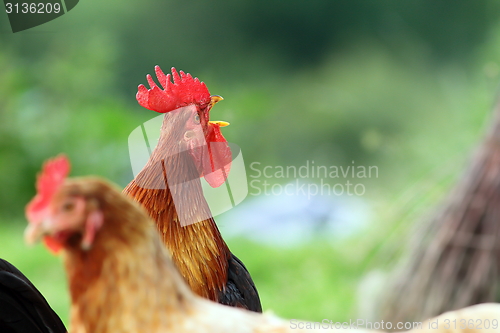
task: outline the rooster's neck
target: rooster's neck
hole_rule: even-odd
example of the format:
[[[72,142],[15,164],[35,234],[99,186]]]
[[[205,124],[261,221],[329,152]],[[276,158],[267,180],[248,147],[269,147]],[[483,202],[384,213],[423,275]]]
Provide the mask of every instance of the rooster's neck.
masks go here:
[[[227,282],[228,260],[230,253],[211,215],[210,210],[203,194],[199,173],[191,157],[187,151],[180,151],[179,144],[165,136],[164,131],[146,166],[123,191],[140,203],[156,222],[158,230],[163,241],[172,254],[172,258],[183,276],[195,293],[206,298],[217,301],[219,296],[219,292],[223,290]]]

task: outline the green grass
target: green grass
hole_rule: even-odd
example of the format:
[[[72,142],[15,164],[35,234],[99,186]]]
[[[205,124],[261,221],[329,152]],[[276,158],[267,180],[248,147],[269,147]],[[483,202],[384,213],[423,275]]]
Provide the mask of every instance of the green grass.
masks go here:
[[[260,245],[241,239],[227,241],[233,253],[241,259],[251,273],[259,292],[264,310],[271,310],[278,315],[287,318],[304,319],[318,321],[326,318],[336,321],[343,321],[354,317],[355,313],[357,284],[363,275],[366,260],[366,256],[360,254],[355,247],[344,244],[333,245],[325,240],[306,244],[293,248],[277,248]]]

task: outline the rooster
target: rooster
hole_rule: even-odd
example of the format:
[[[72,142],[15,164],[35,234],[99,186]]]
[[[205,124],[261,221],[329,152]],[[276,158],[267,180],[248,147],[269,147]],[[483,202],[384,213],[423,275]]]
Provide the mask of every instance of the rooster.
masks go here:
[[[67,331],[61,320],[49,305],[42,295],[26,276],[22,274],[19,270],[7,261],[0,259],[0,332],[11,333],[63,333]]]
[[[221,100],[221,96],[211,96],[205,84],[190,75],[172,68],[172,83],[170,74],[165,75],[158,65],[155,70],[159,82],[164,89],[159,88],[150,75],[146,76],[151,89],[147,89],[143,84],[138,87],[137,100],[145,108],[165,114],[158,143],[145,167],[123,191],[141,204],[155,221],[163,241],[172,254],[173,259],[187,283],[196,294],[222,304],[243,308],[258,312],[262,312],[259,296],[248,270],[240,260],[230,252],[217,227],[202,192],[200,177],[204,177],[209,184],[214,187],[220,186],[226,180],[232,160],[231,151],[219,128],[229,124],[221,121],[210,121],[209,113],[214,104]]]

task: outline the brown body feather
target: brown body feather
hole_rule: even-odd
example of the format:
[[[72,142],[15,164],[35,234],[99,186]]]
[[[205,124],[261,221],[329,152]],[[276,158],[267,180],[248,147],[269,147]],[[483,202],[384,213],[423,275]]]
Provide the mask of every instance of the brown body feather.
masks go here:
[[[141,204],[155,221],[162,240],[172,254],[172,259],[191,288],[196,294],[214,301],[218,301],[218,291],[223,290],[227,277],[229,250],[213,220],[209,219],[198,223],[181,226],[172,199],[169,189],[146,189],[139,187],[134,181],[124,190]]]

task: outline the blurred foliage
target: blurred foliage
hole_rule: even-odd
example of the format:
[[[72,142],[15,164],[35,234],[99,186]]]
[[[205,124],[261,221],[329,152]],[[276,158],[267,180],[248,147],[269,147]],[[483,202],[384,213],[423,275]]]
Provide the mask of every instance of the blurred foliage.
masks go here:
[[[212,112],[212,118],[232,122],[224,131],[228,140],[241,146],[246,165],[258,160],[263,165],[303,165],[306,160],[315,160],[317,165],[345,165],[351,163],[379,166],[379,178],[367,180],[367,198],[375,208],[376,216],[369,230],[350,242],[336,245],[316,244],[296,249],[278,250],[240,241],[229,243],[252,271],[265,305],[281,315],[311,319],[345,319],[353,313],[355,285],[377,249],[392,256],[401,249],[401,239],[409,233],[409,223],[435,204],[460,172],[469,153],[481,136],[495,98],[500,71],[500,3],[493,0],[458,0],[368,1],[364,0],[310,1],[190,1],[108,2],[87,0],[59,19],[27,31],[11,34],[6,15],[0,13],[0,217],[2,246],[0,257],[10,258],[45,292],[50,293],[59,312],[65,314],[67,309],[60,283],[60,265],[39,249],[25,250],[21,237],[23,207],[33,195],[35,176],[44,160],[63,151],[73,160],[73,175],[98,174],[125,186],[132,178],[128,157],[127,137],[135,127],[157,115],[138,106],[134,97],[138,86],[158,63],[166,71],[172,66],[189,72],[206,82],[211,92],[226,97]],[[365,253],[352,260],[356,252]]]

